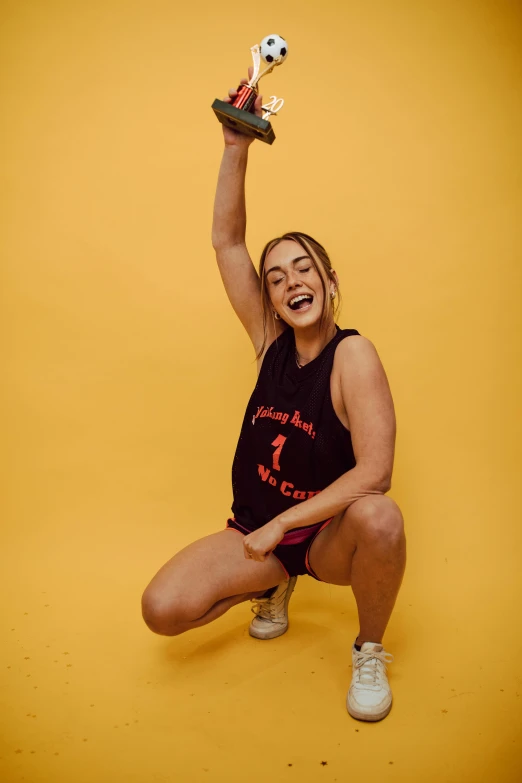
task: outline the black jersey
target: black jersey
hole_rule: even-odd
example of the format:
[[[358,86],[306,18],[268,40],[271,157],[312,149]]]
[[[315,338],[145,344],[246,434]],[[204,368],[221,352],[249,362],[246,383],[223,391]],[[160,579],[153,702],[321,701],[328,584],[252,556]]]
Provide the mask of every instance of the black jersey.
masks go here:
[[[353,329],[341,329],[336,325],[337,333],[316,358],[301,368],[297,367],[294,330],[289,326],[269,347],[264,357],[259,376],[245,413],[232,467],[233,500],[232,511],[235,519],[250,530],[259,528],[287,509],[315,495],[356,465],[350,434],[334,412],[330,391],[330,379],[336,346],[344,338],[360,333]]]

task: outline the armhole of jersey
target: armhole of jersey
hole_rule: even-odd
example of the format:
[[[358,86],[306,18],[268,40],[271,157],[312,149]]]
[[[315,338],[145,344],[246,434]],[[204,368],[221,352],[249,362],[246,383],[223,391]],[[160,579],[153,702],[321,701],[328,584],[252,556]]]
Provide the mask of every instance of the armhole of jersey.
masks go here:
[[[265,361],[267,356],[271,350],[274,350],[274,346],[285,337],[286,333],[290,331],[291,327],[287,327],[280,335],[276,336],[272,342],[268,346],[265,351],[257,372],[257,377],[259,378],[261,371],[263,365]]]
[[[341,342],[344,338],[355,335],[360,336],[360,333],[355,329],[343,329],[340,331],[347,334],[341,334],[341,340],[338,341]]]
[[[345,426],[336,413],[333,405],[333,401],[330,388],[328,388],[328,398],[331,411],[335,418],[343,429],[343,431],[349,434],[351,439],[351,430]],[[338,346],[345,339],[351,336],[355,335],[360,336],[359,330],[351,329],[341,330],[348,333],[341,334],[340,338],[337,343],[334,350],[334,357]],[[349,414],[346,412],[347,418]]]

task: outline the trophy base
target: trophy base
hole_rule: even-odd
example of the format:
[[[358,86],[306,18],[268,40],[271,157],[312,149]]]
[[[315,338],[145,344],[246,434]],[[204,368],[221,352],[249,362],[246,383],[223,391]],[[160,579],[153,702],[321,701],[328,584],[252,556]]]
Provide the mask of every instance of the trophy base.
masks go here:
[[[250,136],[253,136],[266,143],[272,144],[275,139],[275,134],[269,121],[265,120],[250,112],[239,109],[224,101],[217,99],[213,102],[212,107],[219,121],[223,124],[232,129]]]

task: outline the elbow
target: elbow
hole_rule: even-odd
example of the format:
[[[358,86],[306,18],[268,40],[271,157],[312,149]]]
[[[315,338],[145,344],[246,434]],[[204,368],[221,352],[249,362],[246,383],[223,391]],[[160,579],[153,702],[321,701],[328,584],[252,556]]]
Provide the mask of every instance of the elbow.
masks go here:
[[[388,475],[381,479],[379,489],[382,494],[386,494],[387,492],[391,490],[392,484],[391,479],[391,475]]]
[[[224,235],[212,234],[212,246],[217,256],[225,252],[238,245],[244,244],[244,238],[232,234]]]
[[[223,247],[226,243],[227,238],[225,234],[221,231],[213,224],[211,234],[211,239],[213,250],[217,251]]]
[[[372,483],[374,490],[381,494],[387,493],[391,489],[392,481],[391,483],[392,478],[391,471],[381,471],[374,473]]]
[[[220,236],[217,234],[213,233],[211,238],[213,250],[217,252],[218,251],[223,247],[224,243]]]
[[[367,468],[365,471],[365,478],[363,481],[367,494],[386,494],[391,488],[392,484],[391,479],[392,479],[391,472],[387,471],[384,471]]]
[[[387,478],[375,478],[367,482],[367,493],[370,495],[383,495],[387,493],[391,488],[391,481]]]

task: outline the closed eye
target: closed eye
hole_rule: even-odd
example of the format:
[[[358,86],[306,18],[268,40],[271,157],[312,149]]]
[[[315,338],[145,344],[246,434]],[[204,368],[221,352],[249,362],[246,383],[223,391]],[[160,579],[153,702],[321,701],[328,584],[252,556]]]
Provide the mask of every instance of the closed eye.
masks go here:
[[[273,285],[276,285],[280,283],[284,278],[282,277],[271,281]],[[311,267],[307,267],[309,268],[306,268],[298,270],[299,272],[304,273],[310,271]]]

